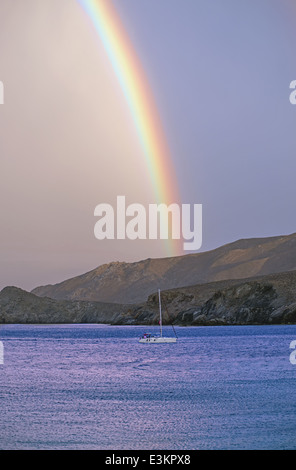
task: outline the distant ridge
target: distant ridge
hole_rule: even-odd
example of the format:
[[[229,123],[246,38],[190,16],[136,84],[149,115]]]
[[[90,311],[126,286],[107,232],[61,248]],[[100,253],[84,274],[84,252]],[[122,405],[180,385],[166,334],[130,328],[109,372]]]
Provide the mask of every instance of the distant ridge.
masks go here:
[[[164,290],[231,279],[236,280],[296,270],[296,233],[290,235],[262,238],[242,239],[210,251],[170,258],[148,259],[133,263],[113,262],[102,265],[87,273],[77,276],[54,285],[41,286],[31,290],[35,295],[60,300],[74,300],[95,301],[111,303],[132,304],[146,301],[148,296],[160,289]]]

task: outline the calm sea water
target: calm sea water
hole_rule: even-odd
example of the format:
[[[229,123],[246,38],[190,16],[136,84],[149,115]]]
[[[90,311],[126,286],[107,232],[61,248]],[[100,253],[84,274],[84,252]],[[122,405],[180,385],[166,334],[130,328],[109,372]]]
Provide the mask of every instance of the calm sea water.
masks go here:
[[[0,366],[0,404],[1,410],[0,449],[109,449],[118,450],[147,449],[151,450],[232,449],[296,449],[296,403],[295,399],[296,367],[289,362],[290,342],[296,338],[296,326],[200,327],[175,328],[179,339],[176,344],[139,344],[137,340],[145,330],[154,332],[155,328],[125,326],[87,325],[5,325],[0,327],[0,339],[4,345],[4,364]],[[167,333],[173,333],[168,327]]]

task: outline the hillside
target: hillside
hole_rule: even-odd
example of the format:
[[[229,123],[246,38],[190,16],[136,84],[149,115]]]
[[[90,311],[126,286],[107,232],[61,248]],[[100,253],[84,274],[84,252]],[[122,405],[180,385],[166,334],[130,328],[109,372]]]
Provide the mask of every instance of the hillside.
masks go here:
[[[33,289],[32,293],[41,297],[45,296],[55,299],[81,300],[122,303],[134,303],[145,302],[148,296],[159,289],[163,290],[229,279],[242,279],[282,272],[296,270],[296,234],[291,235],[265,238],[244,239],[231,243],[210,251],[170,258],[154,259],[148,259],[134,263],[114,262],[100,266],[89,272],[54,285],[41,286]]]
[[[296,271],[269,275],[242,280],[233,280],[219,281],[206,284],[174,289],[162,292],[163,317],[164,323],[180,325],[229,325],[262,324],[296,324]],[[147,323],[158,324],[158,297],[155,293],[150,296],[145,304],[130,311],[119,317],[117,322],[135,324]]]
[[[218,281],[206,284],[168,290],[162,292],[163,318],[163,324],[190,325],[241,325],[264,324],[296,324],[296,271],[275,274],[242,280]],[[148,297],[147,301],[137,305],[111,304],[97,302],[58,300],[43,298],[14,287],[7,287],[0,292],[0,323],[104,323],[116,325],[146,325],[153,324],[157,325],[159,321],[158,296],[156,291]]]
[[[44,297],[41,298],[33,294],[16,287],[6,287],[0,293],[0,323],[43,323],[47,324],[58,323],[112,323],[118,320],[123,314],[129,310],[130,306],[102,303],[98,302],[76,301],[59,301]]]

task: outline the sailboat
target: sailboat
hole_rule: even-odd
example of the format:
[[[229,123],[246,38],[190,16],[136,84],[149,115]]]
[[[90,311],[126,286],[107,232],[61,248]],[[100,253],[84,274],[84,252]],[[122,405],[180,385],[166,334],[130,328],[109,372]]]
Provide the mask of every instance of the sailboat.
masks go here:
[[[160,322],[159,320],[160,328],[160,335],[153,335],[149,333],[145,333],[144,335],[140,337],[139,342],[142,343],[175,343],[177,339],[177,337],[167,337],[162,335],[162,317],[161,302],[160,289],[158,290],[159,302],[159,308]]]

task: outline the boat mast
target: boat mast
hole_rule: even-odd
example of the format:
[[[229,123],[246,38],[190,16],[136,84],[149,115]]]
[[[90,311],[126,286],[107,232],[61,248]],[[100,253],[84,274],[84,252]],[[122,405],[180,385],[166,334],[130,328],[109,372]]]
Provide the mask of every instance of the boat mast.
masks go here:
[[[162,338],[162,317],[161,306],[161,302],[160,289],[158,289],[159,299],[159,305],[160,321],[159,320],[160,328],[160,335]]]

